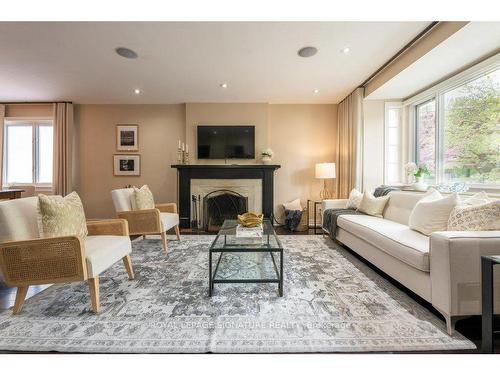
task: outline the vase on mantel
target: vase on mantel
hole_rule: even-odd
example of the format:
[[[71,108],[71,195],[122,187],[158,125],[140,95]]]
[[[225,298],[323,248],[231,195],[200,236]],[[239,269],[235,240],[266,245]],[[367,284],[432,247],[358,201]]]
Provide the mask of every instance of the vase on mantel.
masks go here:
[[[272,160],[271,157],[267,156],[268,155],[264,155],[263,154],[262,159],[263,164],[267,164],[265,165],[271,164]]]
[[[424,176],[420,176],[415,178],[418,180],[412,185],[412,187],[413,189],[419,191],[427,191],[428,187],[428,186],[424,181]]]

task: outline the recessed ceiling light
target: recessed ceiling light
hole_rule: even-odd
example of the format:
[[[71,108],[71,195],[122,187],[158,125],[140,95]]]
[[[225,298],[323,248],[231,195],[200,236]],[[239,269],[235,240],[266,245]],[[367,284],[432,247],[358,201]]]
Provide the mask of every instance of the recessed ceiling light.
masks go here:
[[[318,89],[314,89],[313,92],[315,94],[317,94],[321,91]]]
[[[298,55],[305,58],[314,56],[318,51],[319,50],[315,47],[311,46],[307,46],[302,48],[298,51]]]
[[[128,48],[124,47],[119,47],[115,49],[115,52],[120,56],[129,59],[134,59],[138,57],[138,54],[134,51]]]
[[[341,49],[341,52],[345,54],[349,53],[350,52],[350,48],[349,47],[345,47]]]
[[[223,88],[227,88],[228,86],[228,84],[227,83],[224,83],[220,84],[220,87]]]
[[[141,90],[139,89],[134,89],[134,93],[136,94],[140,94],[141,92]]]

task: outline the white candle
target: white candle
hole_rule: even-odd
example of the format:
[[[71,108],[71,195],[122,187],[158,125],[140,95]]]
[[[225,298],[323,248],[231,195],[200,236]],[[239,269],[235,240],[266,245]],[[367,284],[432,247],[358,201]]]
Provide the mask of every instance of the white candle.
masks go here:
[[[182,151],[185,151],[185,146],[183,142],[182,145]]]
[[[188,144],[186,144],[186,152],[188,152]]]
[[[178,147],[180,150],[181,146],[181,140],[179,140],[178,143]]]

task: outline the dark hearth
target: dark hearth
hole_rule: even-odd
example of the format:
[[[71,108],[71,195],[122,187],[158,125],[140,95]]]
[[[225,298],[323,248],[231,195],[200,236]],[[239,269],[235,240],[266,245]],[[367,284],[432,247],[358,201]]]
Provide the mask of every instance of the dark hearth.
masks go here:
[[[216,232],[220,229],[225,219],[236,219],[238,215],[247,212],[248,208],[248,198],[236,192],[228,190],[217,190],[206,195],[203,199],[203,230],[210,232]]]

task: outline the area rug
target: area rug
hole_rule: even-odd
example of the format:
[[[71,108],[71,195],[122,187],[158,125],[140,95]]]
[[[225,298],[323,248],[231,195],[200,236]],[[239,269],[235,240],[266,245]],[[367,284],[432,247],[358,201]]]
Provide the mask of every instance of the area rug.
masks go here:
[[[452,337],[447,335],[442,321],[341,247],[321,236],[280,236],[284,249],[284,296],[279,298],[276,284],[216,284],[213,298],[208,297],[208,248],[214,236],[183,236],[181,242],[169,240],[169,254],[165,254],[158,239],[134,240],[132,258],[137,278],[129,282],[122,263],[118,263],[101,276],[101,314],[91,313],[87,284],[79,283],[55,285],[26,301],[22,314],[12,316],[8,310],[0,313],[0,346],[1,350],[122,353],[213,353],[344,352],[418,351],[473,349],[476,345],[457,333]],[[226,254],[220,264],[221,277],[253,277],[274,271],[268,254]]]

